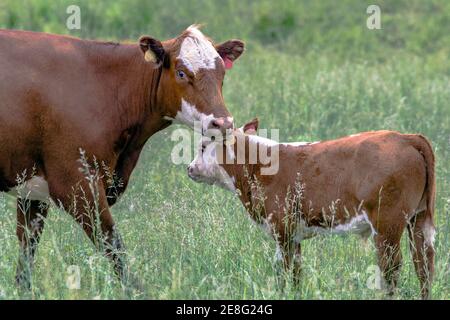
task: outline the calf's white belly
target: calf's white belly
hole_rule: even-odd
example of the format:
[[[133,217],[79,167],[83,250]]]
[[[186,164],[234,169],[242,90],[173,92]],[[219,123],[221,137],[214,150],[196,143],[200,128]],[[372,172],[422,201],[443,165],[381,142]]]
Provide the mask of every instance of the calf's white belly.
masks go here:
[[[300,220],[296,228],[294,237],[294,241],[299,242],[304,239],[312,238],[317,235],[336,234],[354,233],[366,238],[372,235],[372,236],[376,234],[376,232],[368,217],[366,212],[362,212],[362,213],[351,218],[349,222],[343,224],[339,224],[331,228],[326,228],[314,226],[307,226],[303,220]]]
[[[12,196],[30,200],[48,201],[49,197],[49,190],[47,181],[43,178],[39,176],[35,176],[30,179],[26,181],[22,184],[9,191],[8,194]]]

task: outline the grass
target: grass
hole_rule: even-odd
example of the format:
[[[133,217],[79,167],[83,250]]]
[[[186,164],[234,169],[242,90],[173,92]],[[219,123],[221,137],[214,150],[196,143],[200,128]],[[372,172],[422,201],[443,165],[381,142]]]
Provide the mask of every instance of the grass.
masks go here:
[[[205,33],[219,41],[234,37],[247,41],[247,52],[227,75],[224,87],[225,101],[239,125],[258,115],[262,128],[279,128],[282,141],[323,140],[367,130],[392,129],[410,133],[421,132],[431,139],[437,156],[436,255],[436,273],[432,293],[435,299],[449,299],[450,123],[450,36],[450,7],[448,1],[378,1],[382,12],[382,30],[370,31],[365,26],[367,1],[284,1],[275,4],[271,1],[198,1],[191,3],[168,1],[78,1],[82,11],[82,31],[65,30],[65,9],[71,1],[21,1],[3,0],[0,4],[0,27],[66,33],[87,38],[134,40],[144,33],[163,38],[175,36],[186,26],[195,22],[206,22]],[[147,144],[125,194],[112,211],[125,242],[133,271],[139,274],[145,286],[146,296],[159,299],[220,299],[383,299],[383,292],[366,287],[376,261],[372,241],[365,245],[355,236],[313,238],[303,243],[304,270],[301,288],[295,291],[289,281],[284,291],[279,289],[274,262],[275,243],[249,220],[238,199],[223,190],[194,183],[188,179],[183,165],[177,166],[170,163],[170,152],[175,143],[169,140],[173,127],[154,135]],[[31,295],[24,296],[39,299],[114,299],[125,298],[108,261],[99,254],[67,214],[52,207],[37,255]],[[15,202],[10,196],[0,195],[0,299],[15,299],[25,297],[15,288],[14,279],[18,248],[15,232]],[[402,243],[404,261],[397,299],[416,299],[420,295],[405,236]],[[66,282],[70,265],[79,266],[81,273],[81,289],[68,290]]]

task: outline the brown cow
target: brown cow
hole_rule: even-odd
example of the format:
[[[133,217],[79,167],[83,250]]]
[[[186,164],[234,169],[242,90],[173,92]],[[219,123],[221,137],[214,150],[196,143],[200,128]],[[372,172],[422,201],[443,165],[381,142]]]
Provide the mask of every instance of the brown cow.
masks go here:
[[[421,283],[421,293],[424,298],[429,297],[434,268],[434,254],[433,243],[435,231],[433,216],[435,196],[434,155],[431,146],[425,137],[418,135],[401,134],[393,131],[381,131],[367,132],[323,142],[283,144],[255,135],[258,124],[257,119],[234,131],[231,139],[222,144],[203,137],[202,148],[188,168],[188,174],[194,180],[218,185],[236,191],[251,217],[273,235],[276,240],[286,267],[293,265],[294,276],[297,281],[300,268],[300,241],[322,233],[334,233],[353,232],[365,237],[373,235],[378,253],[378,261],[391,295],[396,285],[401,262],[400,239],[404,229],[408,229],[415,268]],[[270,174],[264,174],[262,170],[270,167],[278,169]],[[267,160],[265,155],[270,156],[271,164]]]
[[[124,44],[90,41],[64,36],[22,31],[0,30],[0,191],[12,193],[23,200],[17,202],[17,233],[21,249],[16,279],[21,286],[30,287],[30,269],[48,209],[46,203],[49,198],[58,203],[79,222],[88,236],[95,242],[95,218],[88,212],[97,202],[101,229],[106,255],[112,259],[116,273],[124,280],[124,267],[123,246],[109,209],[126,187],[131,173],[148,138],[175,121],[194,127],[194,122],[200,121],[202,129],[217,128],[224,130],[232,126],[232,120],[223,100],[222,87],[225,72],[244,50],[244,44],[238,40],[231,40],[215,46],[196,26],[191,26],[178,37],[162,42],[147,36],[141,37],[138,44]],[[84,150],[88,158],[96,158],[98,163],[114,172],[115,184],[111,186],[104,171],[94,187],[98,195],[93,196],[78,162],[80,149]],[[19,174],[22,181],[20,190],[17,189]]]

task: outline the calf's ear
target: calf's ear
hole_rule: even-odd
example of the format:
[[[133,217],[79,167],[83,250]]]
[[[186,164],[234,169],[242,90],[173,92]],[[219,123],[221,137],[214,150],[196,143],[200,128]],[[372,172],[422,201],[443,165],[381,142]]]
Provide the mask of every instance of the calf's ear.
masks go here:
[[[167,55],[160,41],[156,39],[152,38],[148,36],[142,36],[139,40],[139,44],[141,49],[144,54],[144,58],[147,62],[155,64],[155,68],[160,67],[165,60]]]
[[[247,123],[243,126],[243,132],[246,134],[255,135],[257,131],[259,123],[259,122],[258,118],[256,118]]]
[[[244,51],[244,46],[245,48],[244,42],[240,41],[242,40],[233,39],[216,45],[215,47],[217,51],[222,58],[224,62],[226,70],[227,69],[231,69],[233,65],[233,62],[239,58]]]

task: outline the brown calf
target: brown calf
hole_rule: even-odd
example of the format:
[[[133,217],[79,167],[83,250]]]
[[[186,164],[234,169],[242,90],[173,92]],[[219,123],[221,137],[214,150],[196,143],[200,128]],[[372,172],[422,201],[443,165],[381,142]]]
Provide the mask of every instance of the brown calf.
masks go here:
[[[116,272],[123,279],[124,267],[123,246],[109,209],[124,191],[144,145],[149,137],[176,121],[194,127],[194,122],[201,122],[202,129],[213,128],[224,129],[232,127],[232,120],[223,100],[222,87],[225,72],[244,50],[244,44],[238,39],[215,45],[193,25],[178,37],[162,42],[147,36],[141,37],[139,43],[129,44],[90,41],[64,36],[22,31],[0,30],[0,191],[11,193],[19,198],[17,206],[17,233],[21,248],[17,277],[19,284],[29,287],[31,266],[47,212],[46,202],[50,199],[59,204],[79,222],[90,239],[95,240],[95,217],[90,212],[93,207],[100,217],[101,235],[105,242],[106,253],[113,261]],[[94,182],[95,198],[80,168],[80,148],[90,160],[95,156],[102,169],[107,168],[113,173],[114,183],[110,183],[110,175],[102,171],[98,180]],[[21,187],[17,189],[19,175]]]
[[[219,185],[236,191],[252,218],[271,232],[281,249],[286,267],[293,266],[296,279],[300,270],[300,242],[317,234],[351,232],[367,237],[373,234],[378,254],[378,262],[391,294],[397,284],[398,274],[401,263],[400,241],[404,228],[408,229],[414,263],[421,285],[421,293],[424,298],[429,297],[434,268],[434,254],[433,243],[435,230],[433,216],[435,196],[434,155],[429,142],[422,135],[411,135],[390,131],[366,132],[334,140],[314,143],[279,143],[255,135],[258,124],[257,119],[234,131],[231,139],[223,143],[211,143],[210,139],[203,138],[202,148],[188,168],[189,176],[196,181]],[[262,168],[274,167],[278,170],[272,174],[262,174]],[[264,154],[270,155],[273,163],[269,164],[261,159]],[[239,152],[245,161],[239,162]],[[258,151],[257,160],[251,155]]]

